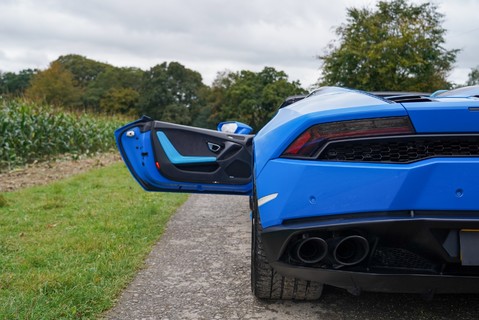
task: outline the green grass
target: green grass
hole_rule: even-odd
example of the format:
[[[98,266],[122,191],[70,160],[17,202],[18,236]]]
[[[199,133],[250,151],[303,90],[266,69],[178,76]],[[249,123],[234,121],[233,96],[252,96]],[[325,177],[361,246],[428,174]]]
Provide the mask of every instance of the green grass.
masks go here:
[[[145,257],[162,232],[167,221],[176,208],[186,200],[187,195],[152,193],[144,192],[130,176],[123,164],[115,164],[45,186],[29,188],[15,192],[0,194],[0,319],[93,319],[112,306],[116,298],[142,265]]]

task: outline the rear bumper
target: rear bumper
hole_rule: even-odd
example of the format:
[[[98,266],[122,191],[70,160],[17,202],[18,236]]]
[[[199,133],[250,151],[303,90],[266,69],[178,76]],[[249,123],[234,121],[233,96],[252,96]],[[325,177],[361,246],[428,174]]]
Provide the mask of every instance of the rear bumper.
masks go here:
[[[280,225],[287,220],[346,214],[360,214],[364,212],[384,212],[418,210],[443,210],[456,211],[479,210],[479,189],[477,183],[479,179],[479,158],[434,158],[407,164],[370,163],[364,162],[341,162],[300,160],[279,158],[269,161],[262,171],[256,178],[257,195],[259,200],[275,194],[275,199],[260,206],[259,211],[263,228]]]
[[[346,289],[352,292],[368,291],[387,292],[420,293],[479,293],[479,263],[467,264],[464,259],[475,260],[479,259],[479,249],[472,248],[472,254],[466,244],[466,240],[462,236],[463,230],[479,230],[479,211],[443,212],[427,212],[423,211],[413,212],[366,213],[348,216],[340,215],[326,218],[291,220],[280,226],[265,228],[261,235],[269,263],[281,274],[302,279],[314,281]],[[309,237],[320,237],[333,246],[334,239],[357,233],[368,240],[369,246],[366,258],[353,265],[337,265],[332,257],[333,248],[328,246],[328,252],[325,258],[318,262],[308,264],[298,260],[294,255],[298,243]]]
[[[272,265],[281,275],[295,277],[302,279],[316,281],[326,284],[346,289],[351,292],[357,294],[362,291],[427,294],[442,293],[479,293],[479,276],[462,276],[440,275],[408,274],[386,274],[355,272],[338,270],[332,270],[316,269],[301,267],[295,267],[281,262],[277,262]]]

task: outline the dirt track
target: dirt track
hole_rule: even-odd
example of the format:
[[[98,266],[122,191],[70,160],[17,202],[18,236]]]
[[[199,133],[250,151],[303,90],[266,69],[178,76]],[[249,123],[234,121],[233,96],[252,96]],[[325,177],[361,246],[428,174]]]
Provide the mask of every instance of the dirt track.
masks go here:
[[[312,303],[265,303],[254,299],[250,291],[250,226],[247,197],[231,196],[192,195],[171,220],[165,233],[147,260],[145,269],[140,271],[133,283],[126,289],[115,308],[105,315],[109,319],[295,319],[479,319],[479,295],[458,295],[438,296],[431,302],[426,302],[416,295],[382,294],[364,293],[358,297],[354,297],[339,289],[326,288],[322,300]]]
[[[45,184],[55,180],[62,179],[88,170],[92,168],[105,166],[114,162],[118,162],[122,159],[117,152],[101,154],[97,156],[88,158],[82,158],[77,160],[73,160],[70,158],[61,159],[53,161],[31,164],[22,168],[18,168],[12,171],[4,173],[0,173],[0,192],[11,191],[21,188]]]

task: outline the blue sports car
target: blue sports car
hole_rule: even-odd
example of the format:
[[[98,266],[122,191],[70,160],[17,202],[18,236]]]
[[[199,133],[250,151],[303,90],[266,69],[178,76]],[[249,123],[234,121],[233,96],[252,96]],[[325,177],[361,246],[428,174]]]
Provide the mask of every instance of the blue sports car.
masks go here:
[[[306,97],[294,97],[282,106],[273,119],[253,137],[247,125],[235,122],[221,123],[217,131],[161,122],[145,117],[118,129],[114,134],[123,159],[134,177],[146,191],[161,191],[249,195],[252,214],[252,291],[260,299],[314,300],[320,298],[324,284],[344,288],[355,295],[363,291],[420,293],[430,297],[435,293],[466,293],[479,292],[479,85],[431,94],[382,92],[373,93],[334,87],[320,88]]]

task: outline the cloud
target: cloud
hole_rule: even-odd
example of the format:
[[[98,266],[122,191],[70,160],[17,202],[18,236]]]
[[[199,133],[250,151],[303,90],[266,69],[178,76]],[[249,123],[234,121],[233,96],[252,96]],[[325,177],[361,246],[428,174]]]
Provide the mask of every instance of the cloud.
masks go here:
[[[346,7],[358,6],[358,1],[348,0],[336,1],[333,6],[329,2],[310,0],[298,1],[288,0],[226,1],[216,0],[180,0],[176,1],[156,0],[122,1],[105,0],[101,1],[89,0],[79,1],[65,0],[29,1],[25,0],[11,1],[1,0],[0,5],[0,40],[2,44],[0,58],[0,70],[16,71],[29,67],[45,67],[60,55],[71,53],[81,54],[94,59],[122,66],[137,66],[145,69],[164,61],[178,61],[188,67],[201,72],[206,82],[211,83],[217,72],[225,69],[238,70],[245,69],[260,70],[265,66],[272,66],[289,74],[291,79],[298,79],[307,87],[319,77],[319,61],[315,59],[335,36],[332,28],[345,21]],[[447,14],[447,27],[452,31],[471,30],[474,22],[472,15],[478,9],[474,1],[440,2],[440,9]],[[477,46],[474,34],[465,34],[448,39],[447,46],[464,48],[459,57],[458,67],[467,68],[474,63]],[[376,1],[363,0],[359,2],[372,7]],[[461,13],[467,14],[468,20]]]
[[[456,66],[463,69],[469,69],[479,65],[479,60],[477,54],[479,51],[479,41],[477,41],[477,36],[479,33],[479,22],[477,19],[477,12],[479,12],[479,2],[463,0],[463,1],[444,2],[440,4],[440,9],[445,15],[444,27],[448,29],[447,40],[447,47],[461,49],[461,51],[458,55],[458,59]]]

